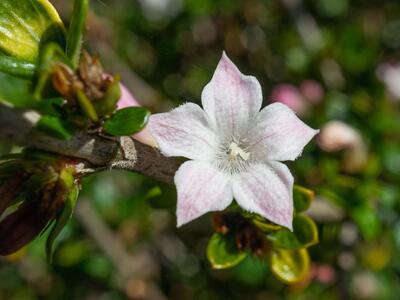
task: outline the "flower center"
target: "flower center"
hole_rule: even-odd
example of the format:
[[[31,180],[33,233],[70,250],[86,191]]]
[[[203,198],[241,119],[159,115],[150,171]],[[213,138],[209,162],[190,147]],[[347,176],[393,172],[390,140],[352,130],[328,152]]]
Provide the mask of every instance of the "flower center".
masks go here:
[[[247,168],[252,158],[246,147],[247,143],[241,139],[241,141],[235,140],[231,140],[222,143],[217,153],[216,158],[216,163],[220,170],[233,174],[243,171]]]
[[[250,155],[251,154],[245,151],[241,148],[235,142],[231,142],[231,143],[228,149],[229,160],[236,160],[238,156],[242,159],[246,161],[249,159]]]

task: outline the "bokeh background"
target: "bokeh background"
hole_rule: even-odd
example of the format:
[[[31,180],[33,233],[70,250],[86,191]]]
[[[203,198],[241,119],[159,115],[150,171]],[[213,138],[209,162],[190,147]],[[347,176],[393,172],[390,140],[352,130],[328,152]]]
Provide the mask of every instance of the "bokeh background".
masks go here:
[[[178,230],[175,225],[174,205],[176,198],[174,189],[139,175],[123,172],[106,172],[86,179],[75,216],[59,238],[53,264],[47,264],[44,253],[44,236],[13,256],[0,259],[0,299],[8,300],[43,299],[179,299],[396,299],[400,293],[400,88],[400,2],[395,0],[161,0],[93,0],[87,25],[86,46],[92,53],[98,53],[107,70],[121,74],[123,81],[139,102],[155,112],[165,111],[185,101],[199,102],[202,88],[210,79],[223,49],[244,73],[256,76],[262,85],[265,105],[273,101],[280,101],[290,106],[307,123],[322,130],[317,139],[306,148],[300,160],[290,164],[297,183],[316,191],[316,199],[309,213],[318,223],[320,243],[311,248],[312,272],[305,282],[289,287],[276,280],[270,272],[267,262],[249,258],[230,271],[211,271],[203,252],[213,228],[208,215]],[[52,0],[67,24],[73,1]]]

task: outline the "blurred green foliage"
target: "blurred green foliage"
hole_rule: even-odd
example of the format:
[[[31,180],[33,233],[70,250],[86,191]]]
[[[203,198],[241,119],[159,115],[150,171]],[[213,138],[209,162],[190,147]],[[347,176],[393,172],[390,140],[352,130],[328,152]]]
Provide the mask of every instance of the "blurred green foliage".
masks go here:
[[[400,292],[400,229],[400,104],[379,79],[379,66],[384,62],[394,63],[400,60],[400,2],[392,0],[371,1],[345,0],[264,1],[260,0],[169,0],[161,1],[139,0],[103,0],[91,2],[93,12],[89,18],[86,46],[100,54],[106,70],[118,71],[137,98],[158,111],[185,101],[199,101],[201,90],[210,78],[223,49],[244,73],[256,76],[263,86],[265,104],[269,103],[271,91],[279,84],[288,83],[300,88],[306,79],[318,82],[323,88],[323,100],[309,105],[302,118],[316,129],[331,120],[342,120],[359,132],[367,152],[365,165],[355,170],[349,167],[354,160],[346,151],[327,153],[314,142],[306,148],[302,157],[290,165],[298,183],[315,191],[318,202],[326,205],[313,212],[319,231],[319,244],[309,248],[312,263],[310,276],[303,283],[289,286],[277,281],[271,273],[268,262],[249,256],[231,270],[211,270],[204,254],[212,229],[209,215],[176,230],[174,211],[167,212],[161,203],[171,203],[176,197],[173,187],[166,187],[139,175],[121,172],[107,172],[85,179],[81,201],[89,201],[102,221],[112,230],[117,240],[133,255],[145,251],[151,253],[156,269],[151,277],[168,299],[396,299]],[[56,244],[53,264],[48,266],[42,248],[45,236],[14,256],[0,260],[0,299],[133,299],[142,297],[140,283],[124,278],[121,266],[104,249],[79,218],[69,223]],[[70,7],[65,1],[52,1],[64,16]],[[143,91],[150,87],[161,97],[149,99]],[[133,73],[144,80],[145,85],[122,73]],[[144,267],[140,273],[149,272]]]

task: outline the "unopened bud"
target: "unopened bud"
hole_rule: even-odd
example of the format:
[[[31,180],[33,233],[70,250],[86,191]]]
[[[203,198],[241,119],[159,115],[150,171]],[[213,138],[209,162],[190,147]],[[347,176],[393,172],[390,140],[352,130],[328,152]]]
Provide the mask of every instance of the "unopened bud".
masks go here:
[[[343,166],[345,170],[350,173],[360,172],[366,165],[368,157],[367,148],[360,133],[352,127],[340,121],[330,121],[322,127],[319,135],[318,136],[318,144],[323,151],[330,152],[336,152],[344,150],[345,154],[343,160]]]
[[[361,143],[361,136],[355,129],[348,125],[340,121],[330,121],[322,127],[318,136],[318,143],[321,148],[322,149],[327,152],[335,152],[349,148],[354,147]]]
[[[59,63],[55,65],[52,76],[52,83],[54,88],[72,104],[76,102],[74,101],[77,90],[82,90],[84,87],[83,83],[79,79],[71,68],[64,64]]]

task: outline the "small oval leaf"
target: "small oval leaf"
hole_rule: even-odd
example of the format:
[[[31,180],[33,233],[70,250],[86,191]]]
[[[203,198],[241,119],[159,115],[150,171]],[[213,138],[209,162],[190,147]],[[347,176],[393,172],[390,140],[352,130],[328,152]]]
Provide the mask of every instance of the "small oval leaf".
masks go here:
[[[118,136],[128,136],[138,132],[142,130],[146,125],[150,116],[150,112],[146,108],[140,107],[126,107],[128,108],[121,109],[115,112],[110,118],[106,120],[103,127],[105,132],[111,135]]]
[[[280,280],[284,282],[289,284],[293,284],[301,281],[305,279],[309,273],[310,267],[310,261],[308,252],[306,249],[292,250],[276,249],[272,249],[270,258],[271,270],[276,277]]]
[[[38,54],[40,45],[48,41],[55,41],[61,44],[65,44],[65,30],[58,14],[54,8],[48,0],[0,0],[0,49],[5,53],[11,56],[34,62]]]
[[[293,194],[294,206],[297,212],[301,212],[307,210],[310,206],[314,198],[314,193],[313,191],[297,185],[295,185],[293,189]]]
[[[223,269],[230,268],[240,263],[247,256],[247,252],[240,251],[238,250],[232,237],[218,233],[214,233],[209,241],[206,252],[207,257],[213,269]]]
[[[310,217],[300,214],[296,214],[293,220],[293,233],[287,229],[283,229],[272,233],[267,236],[269,240],[271,240],[276,247],[286,249],[295,249],[306,248],[318,243],[318,231],[315,223]]]

